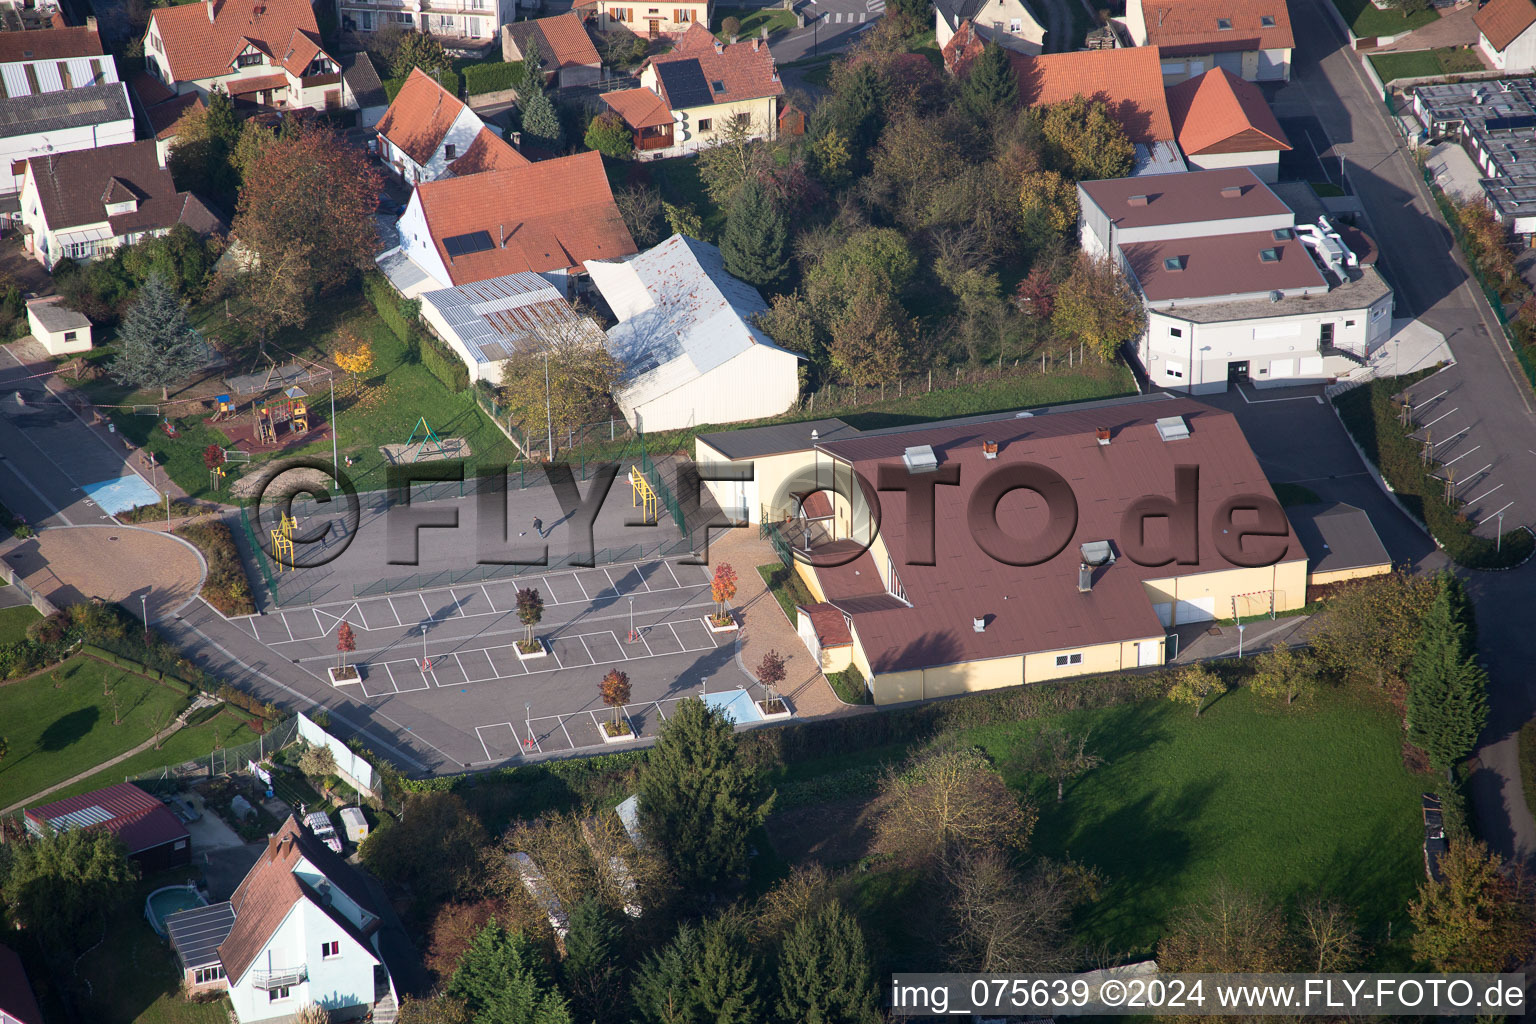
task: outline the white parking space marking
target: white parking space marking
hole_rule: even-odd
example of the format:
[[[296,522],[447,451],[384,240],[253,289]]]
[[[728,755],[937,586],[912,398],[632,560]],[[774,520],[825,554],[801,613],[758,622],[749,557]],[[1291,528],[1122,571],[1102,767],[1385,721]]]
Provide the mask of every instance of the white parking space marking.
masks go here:
[[[300,641],[318,639],[323,636],[324,632],[316,615],[309,608],[302,611],[286,612],[282,613],[285,623],[294,639]]]
[[[465,669],[467,681],[471,683],[489,681],[496,678],[498,674],[498,669],[487,650],[462,652],[461,666]]]
[[[358,606],[364,628],[370,631],[397,627],[401,624],[391,604],[386,599],[376,601],[364,602]]]
[[[402,616],[401,612],[399,607],[395,605],[392,596],[385,599],[389,605],[391,610],[396,617],[397,625],[404,625],[408,623],[414,623],[419,621],[419,617],[414,614],[407,616]]]
[[[488,761],[500,761],[520,756],[522,744],[517,734],[517,729],[510,723],[499,723],[492,725],[476,726],[476,734],[486,754]]]
[[[506,678],[528,674],[521,659],[517,655],[515,648],[510,645],[486,649],[482,652],[492,667],[491,679]]]

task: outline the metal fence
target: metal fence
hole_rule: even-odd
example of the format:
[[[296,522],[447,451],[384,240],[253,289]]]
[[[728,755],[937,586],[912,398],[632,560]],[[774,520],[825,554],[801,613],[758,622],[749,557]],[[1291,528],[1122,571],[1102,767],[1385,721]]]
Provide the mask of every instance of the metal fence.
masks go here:
[[[552,559],[547,564],[527,565],[495,564],[479,564],[463,569],[453,569],[381,579],[368,584],[353,586],[353,598],[361,598],[384,595],[404,591],[430,590],[461,584],[471,584],[509,580],[527,576],[538,576],[564,569],[592,567],[577,563],[578,554],[571,553]],[[650,545],[633,545],[598,549],[594,553],[593,566],[642,562],[652,559],[663,559],[690,552],[692,548],[687,538]]]
[[[298,740],[299,722],[298,717],[291,717],[277,724],[255,741],[215,750],[205,757],[175,764],[125,777],[123,781],[135,783],[154,792],[179,788],[192,781],[244,769],[249,761],[260,761]]]

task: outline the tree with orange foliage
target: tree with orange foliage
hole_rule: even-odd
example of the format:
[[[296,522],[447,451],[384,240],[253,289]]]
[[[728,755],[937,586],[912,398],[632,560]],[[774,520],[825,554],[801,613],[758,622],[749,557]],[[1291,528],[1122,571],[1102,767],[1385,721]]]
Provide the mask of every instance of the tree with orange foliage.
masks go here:
[[[343,332],[333,352],[333,360],[339,368],[348,373],[355,380],[359,374],[367,373],[373,366],[374,357],[370,342],[350,332]]]
[[[604,675],[600,683],[600,692],[603,703],[613,710],[613,719],[609,731],[610,735],[616,735],[623,731],[619,717],[621,708],[630,701],[632,685],[627,674],[615,668]]]
[[[733,567],[728,563],[721,563],[716,570],[710,583],[712,599],[716,602],[717,610],[714,619],[717,625],[727,625],[731,621],[726,609],[726,604],[734,598],[737,590],[738,577]]]

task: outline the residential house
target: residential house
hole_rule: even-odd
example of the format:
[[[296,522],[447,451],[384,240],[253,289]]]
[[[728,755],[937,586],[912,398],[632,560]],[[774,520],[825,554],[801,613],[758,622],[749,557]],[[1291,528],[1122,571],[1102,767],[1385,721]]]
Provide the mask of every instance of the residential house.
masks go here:
[[[339,55],[343,90],[343,104],[347,109],[358,109],[358,122],[361,127],[372,128],[388,108],[389,99],[372,60],[365,50]]]
[[[417,295],[429,290],[454,287],[523,272],[541,274],[567,294],[574,275],[583,273],[582,264],[587,259],[618,259],[637,250],[614,201],[600,153],[587,152],[575,155],[419,184],[398,223],[400,245],[377,258],[381,269],[404,295]]]
[[[162,802],[131,783],[124,782],[76,796],[29,808],[24,811],[24,819],[29,832],[36,837],[77,828],[109,832],[122,842],[129,856],[148,872],[189,864],[191,860],[190,834],[184,824]]]
[[[1134,175],[1170,173],[1187,169],[1178,149],[1168,109],[1160,70],[1159,51],[1155,46],[1081,51],[1033,56],[1010,53],[1010,62],[1018,79],[1020,100],[1024,106],[1049,105],[1082,96],[1104,102],[1135,148]]]
[[[598,83],[602,76],[601,60],[581,18],[572,11],[558,16],[520,21],[504,26],[501,37],[502,59],[508,62],[523,61],[531,45],[536,45],[545,74],[545,84],[557,89]]]
[[[171,915],[165,923],[190,993],[228,989],[234,1016],[242,1024],[289,1019],[309,1003],[319,1004],[337,1021],[372,1014],[375,1021],[394,1019],[399,994],[395,977],[401,973],[390,934],[381,931],[383,918],[362,875],[291,815],[278,830],[228,901]]]
[[[505,362],[519,354],[582,341],[601,346],[606,338],[592,318],[577,315],[562,292],[538,273],[521,272],[450,288],[420,292],[421,317],[431,331],[463,359],[473,380],[483,380],[495,385],[501,383]]]
[[[379,155],[386,165],[410,185],[502,166],[518,166],[529,162],[485,124],[478,115],[418,68],[413,70],[376,126]]]
[[[1473,19],[1479,33],[1478,48],[1495,69],[1509,73],[1525,73],[1536,69],[1536,4],[1529,0],[1491,0],[1476,12]]]
[[[32,336],[52,356],[72,355],[88,351],[92,348],[92,324],[82,313],[63,306],[61,295],[30,299],[26,304],[28,321]]]
[[[751,451],[756,431],[795,439],[768,443],[787,467],[773,496],[762,496],[764,516],[779,542],[806,554],[791,564],[813,599],[802,604],[815,655],[857,668],[877,705],[1165,664],[1173,655],[1169,629],[1220,617],[1299,608],[1306,602],[1306,553],[1291,531],[1233,538],[1219,520],[1236,502],[1274,501],[1270,487],[1234,416],[1189,400],[1161,395],[1001,414],[860,432],[838,423],[829,439],[808,423],[742,430],[741,447]],[[932,515],[908,515],[909,494],[877,489],[876,482],[943,471],[947,486],[932,488]],[[1026,500],[997,504],[999,482],[1039,472]],[[1166,517],[1177,503],[1194,514],[1179,530],[1144,530],[1143,517]],[[965,522],[975,508],[995,509],[996,529],[934,529],[935,524]],[[1046,517],[1057,525],[1046,548],[1025,550],[1017,539],[1039,537]],[[703,460],[723,433],[698,438],[696,458]],[[809,524],[795,510],[817,505]]]
[[[19,955],[7,946],[0,945],[0,1024],[43,1024],[43,1019],[34,993]]]
[[[128,82],[130,94],[149,127],[157,144],[158,158],[162,164],[166,163],[186,117],[194,111],[206,109],[208,103],[195,91],[179,94],[152,75],[142,71],[134,74]]]
[[[0,33],[0,165],[10,170],[0,177],[0,196],[14,196],[20,192],[25,161],[30,157],[130,142],[134,139],[133,117],[125,87],[120,83],[114,58],[103,50],[93,21],[87,26]]]
[[[1249,167],[1265,183],[1278,180],[1280,153],[1292,147],[1257,86],[1218,67],[1165,90],[1170,118],[1183,156],[1192,169],[1213,169],[1238,166]]]
[[[711,7],[708,0],[607,0],[581,0],[574,8],[579,15],[591,21],[596,29],[605,32],[620,28],[650,40],[679,38],[696,25],[707,29],[711,22]]]
[[[799,363],[806,357],[782,348],[755,324],[755,318],[769,308],[756,289],[726,272],[719,248],[677,233],[648,251],[621,261],[586,261],[592,282],[619,322],[608,331],[608,349],[625,368],[625,378],[613,398],[635,430],[653,432],[777,416],[793,406],[799,395]]]
[[[1247,167],[1139,179],[1128,178],[1078,183],[1081,238],[1086,251],[1110,254],[1125,271],[1147,307],[1148,322],[1135,353],[1153,385],[1196,393],[1223,391],[1230,385],[1248,383],[1261,387],[1324,382],[1354,370],[1392,336],[1392,291],[1374,267],[1364,264],[1327,221],[1299,225],[1293,211]]]
[[[964,23],[970,23],[978,36],[985,42],[995,42],[1005,48],[1032,55],[1043,52],[1046,31],[1024,0],[935,0],[935,24],[937,44],[942,48],[951,40]]]
[[[436,38],[451,52],[481,54],[498,41],[502,27],[517,18],[518,0],[337,0],[338,16],[344,32],[353,34],[357,41],[381,30],[396,28],[429,34]],[[532,9],[538,6],[536,0],[524,0],[521,6]]]
[[[1170,86],[1214,67],[1221,67],[1248,81],[1289,81],[1294,39],[1286,0],[1127,0],[1124,24],[1135,46],[1156,46],[1161,50],[1163,79]]]
[[[777,128],[778,98],[785,93],[770,48],[759,39],[731,44],[721,43],[700,25],[693,26],[670,52],[648,58],[642,69],[639,88],[601,94],[604,102],[622,118],[635,134],[637,156],[645,160],[690,154],[729,138],[733,129],[743,129],[749,139],[773,138]],[[669,122],[662,122],[662,109],[670,114]]]
[[[200,3],[152,9],[145,39],[145,60],[149,71],[178,93],[195,91],[205,98],[210,91],[222,91],[238,102],[281,111],[301,109],[336,110],[347,108],[338,60],[323,49],[310,0],[204,0]]]
[[[192,193],[177,191],[170,173],[161,162],[154,139],[28,159],[21,194],[21,213],[28,251],[50,271],[60,259],[88,260],[147,237],[165,234],[177,224],[185,224],[202,235],[222,230],[221,219]]]

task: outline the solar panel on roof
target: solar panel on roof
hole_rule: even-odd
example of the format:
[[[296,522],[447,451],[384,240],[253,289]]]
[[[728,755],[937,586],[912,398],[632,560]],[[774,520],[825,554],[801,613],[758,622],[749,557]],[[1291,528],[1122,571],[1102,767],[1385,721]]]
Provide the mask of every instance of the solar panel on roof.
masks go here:
[[[229,901],[218,904],[191,909],[172,914],[164,920],[171,942],[184,966],[189,969],[219,963],[218,948],[229,935],[236,917]]]
[[[485,229],[464,234],[444,238],[443,245],[450,259],[457,257],[490,250],[495,248],[495,243]]]
[[[1536,127],[1536,116],[1524,115],[1518,116],[1495,118],[1490,118],[1485,121],[1485,129],[1489,131],[1510,130],[1516,130]]]
[[[697,59],[663,62],[657,68],[670,105],[677,109],[713,104],[713,95]]]

